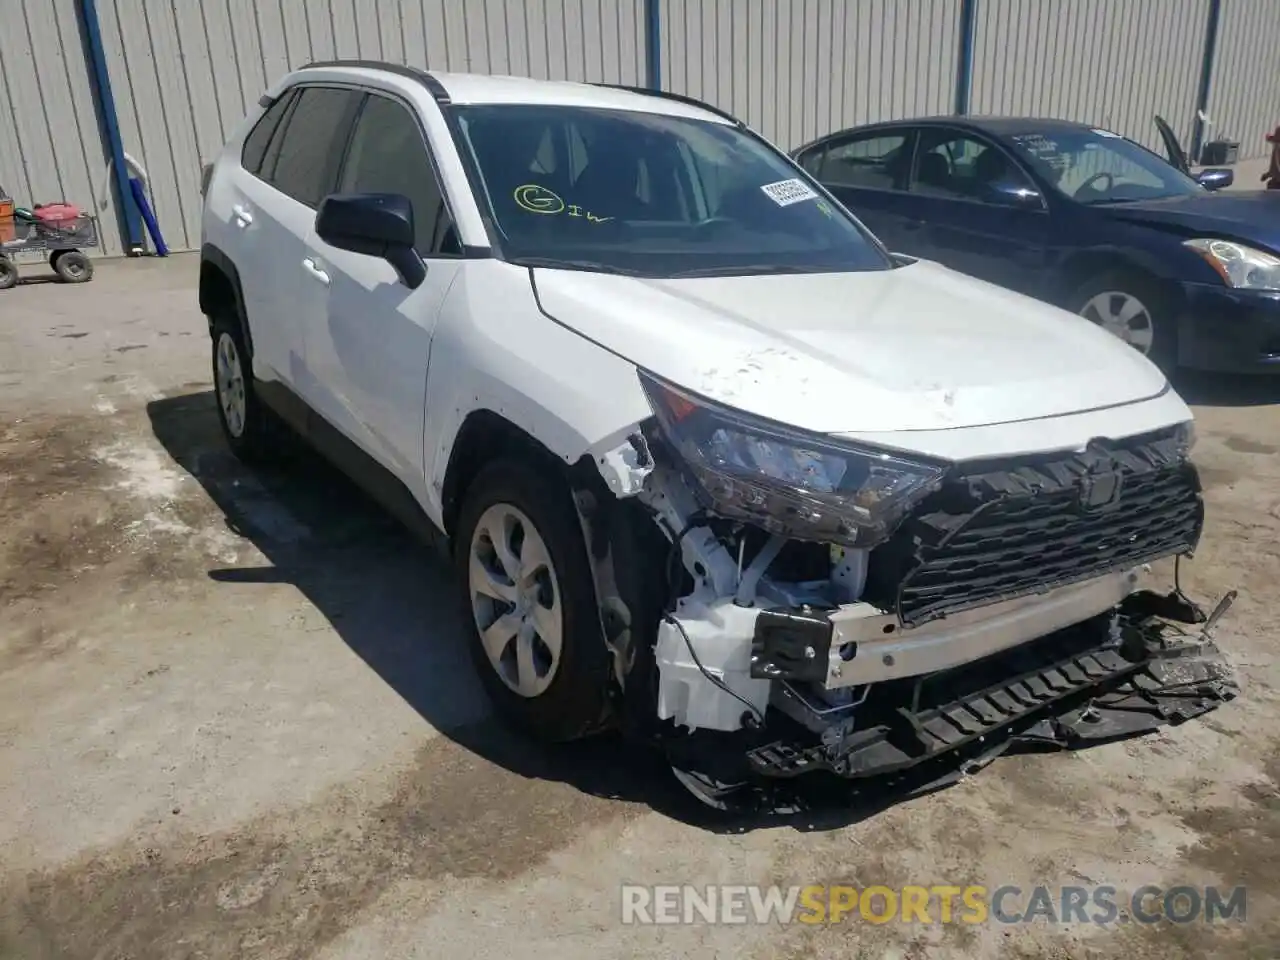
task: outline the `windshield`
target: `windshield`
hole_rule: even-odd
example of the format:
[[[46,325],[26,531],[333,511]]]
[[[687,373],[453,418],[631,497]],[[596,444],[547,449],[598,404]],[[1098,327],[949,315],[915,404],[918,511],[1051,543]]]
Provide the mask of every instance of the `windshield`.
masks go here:
[[[1203,187],[1155,154],[1135,143],[1109,131],[1086,128],[1065,127],[1038,132],[1025,132],[1010,136],[1010,141],[1032,167],[1066,196],[1087,204],[1117,203],[1204,194]]]
[[[656,114],[554,105],[462,105],[452,108],[473,157],[505,258],[517,263],[594,270],[667,278],[797,272],[889,270],[892,261],[842,209],[822,198],[781,155],[733,125]]]

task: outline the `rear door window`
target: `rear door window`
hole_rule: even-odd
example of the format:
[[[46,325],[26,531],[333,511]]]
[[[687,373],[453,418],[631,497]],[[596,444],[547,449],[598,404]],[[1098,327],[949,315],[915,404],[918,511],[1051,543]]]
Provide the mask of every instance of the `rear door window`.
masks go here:
[[[304,87],[300,91],[284,125],[277,156],[270,170],[264,170],[265,178],[280,190],[299,202],[314,208],[331,188],[336,173],[337,159],[341,151],[339,136],[347,130],[348,112],[360,94],[348,89],[324,87]]]
[[[922,131],[912,176],[911,192],[929,196],[991,203],[997,198],[997,187],[1006,192],[1017,189],[1035,192],[1035,186],[1021,169],[993,144],[977,137],[954,130],[928,129]]]
[[[417,121],[405,106],[388,97],[370,94],[358,114],[338,188],[341,193],[394,193],[407,197],[412,203],[416,236],[415,247],[424,256],[435,254],[461,254],[460,248],[422,131]]]
[[[878,131],[859,135],[828,145],[823,156],[818,175],[823,182],[835,186],[886,190],[905,189],[906,174],[911,158],[908,132],[890,132]]]

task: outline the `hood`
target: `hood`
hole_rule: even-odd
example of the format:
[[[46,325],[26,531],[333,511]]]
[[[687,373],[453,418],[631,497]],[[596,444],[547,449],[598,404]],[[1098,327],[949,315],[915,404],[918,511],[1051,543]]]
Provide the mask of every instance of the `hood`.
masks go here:
[[[871,272],[666,280],[641,279],[587,272],[538,269],[533,271],[540,304],[549,316],[643,368],[696,393],[762,417],[818,433],[853,433],[961,428],[1056,416],[1147,399],[1167,388],[1160,370],[1119,340],[1080,317],[924,261],[897,269]]]
[[[1093,208],[1107,211],[1117,219],[1132,223],[1173,227],[1189,235],[1202,235],[1238,240],[1266,247],[1274,252],[1280,252],[1280,191],[1258,191],[1218,192],[1156,200],[1129,202]]]

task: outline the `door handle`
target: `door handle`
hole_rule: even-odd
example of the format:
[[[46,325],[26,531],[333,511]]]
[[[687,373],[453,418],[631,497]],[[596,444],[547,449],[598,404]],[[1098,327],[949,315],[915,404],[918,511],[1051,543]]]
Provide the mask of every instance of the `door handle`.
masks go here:
[[[245,226],[252,224],[253,220],[252,213],[243,205],[237,204],[233,206],[233,213],[237,219]]]
[[[329,284],[330,280],[328,273],[321,269],[313,258],[305,258],[302,262],[303,268],[314,278],[326,286]]]
[[[909,219],[903,222],[903,229],[907,231],[916,231],[920,229],[924,226],[923,220]]]

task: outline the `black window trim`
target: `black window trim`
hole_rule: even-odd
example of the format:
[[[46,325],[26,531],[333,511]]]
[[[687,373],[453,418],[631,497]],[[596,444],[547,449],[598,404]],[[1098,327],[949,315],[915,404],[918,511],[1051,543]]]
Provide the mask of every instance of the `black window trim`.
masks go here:
[[[976,129],[943,123],[916,126],[912,160],[908,170],[906,194],[932,200],[969,204],[989,208],[1010,210],[1019,209],[1033,213],[1048,213],[1048,205],[1044,190],[1037,177],[1032,174],[1016,155],[996,138]],[[1037,192],[1039,204],[1037,208],[1008,206],[962,196],[940,196],[917,193],[911,190],[914,179],[921,144],[924,140],[924,131],[935,131],[948,136],[968,138],[984,144],[990,149],[997,149]]]
[[[390,100],[405,109],[417,128],[433,175],[443,202],[445,213],[458,236],[461,253],[451,254],[432,249],[431,253],[416,252],[424,259],[456,260],[482,258],[477,255],[476,248],[469,247],[463,242],[458,221],[427,132],[420,116],[412,104],[396,92],[366,84],[353,85],[364,94],[358,101],[348,121],[348,125],[336,166],[334,179],[331,185],[331,191],[341,184],[358,122],[369,97],[378,96]],[[437,234],[443,235],[438,226],[433,232],[433,246],[438,242]]]

